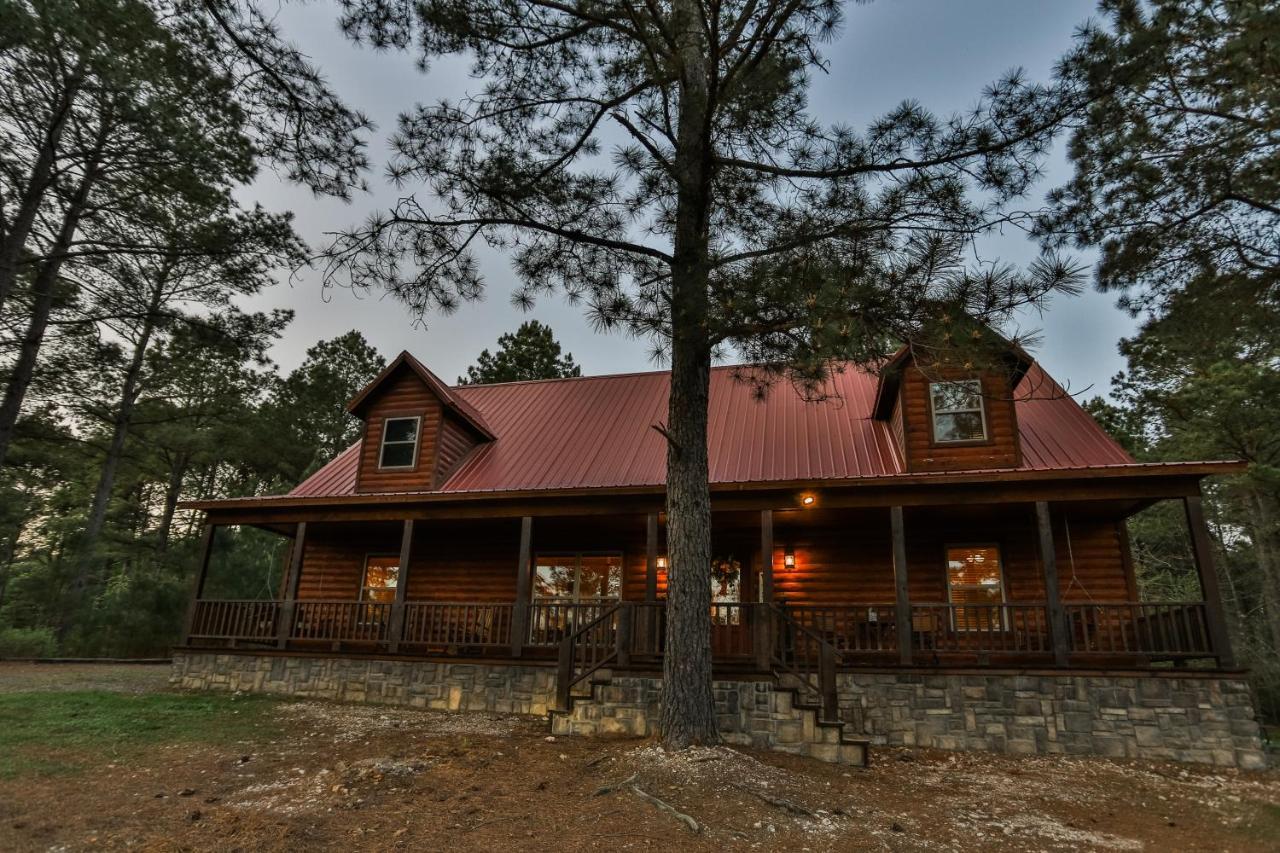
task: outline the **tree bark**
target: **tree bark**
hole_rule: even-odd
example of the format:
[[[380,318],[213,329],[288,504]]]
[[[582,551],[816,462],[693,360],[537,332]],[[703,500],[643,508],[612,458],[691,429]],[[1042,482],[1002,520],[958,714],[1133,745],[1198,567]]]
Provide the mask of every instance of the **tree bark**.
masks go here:
[[[122,456],[138,394],[142,369],[155,326],[172,265],[166,264],[153,283],[153,290],[149,297],[147,311],[143,318],[124,379],[115,413],[112,419],[112,436],[100,471],[100,475],[82,539],[82,561],[89,561],[102,529],[119,462]],[[82,578],[78,571],[77,580]]]
[[[179,453],[171,468],[164,495],[162,514],[157,531],[157,552],[162,554],[167,551],[173,522],[185,475],[189,465],[189,455],[185,453]]]
[[[97,146],[75,191],[69,202],[51,252],[42,265],[33,283],[33,299],[32,313],[0,407],[0,466],[5,461],[26,393],[30,385],[51,314],[58,277],[67,252],[75,237],[91,191],[99,176],[99,158],[106,141],[105,129],[97,141]]]
[[[667,629],[663,687],[659,723],[666,746],[677,748],[718,742],[712,685],[710,603],[711,522],[707,438],[711,344],[708,329],[708,233],[711,198],[711,71],[697,4],[689,0],[678,0],[673,5],[672,23],[679,50],[680,82],[678,139],[674,163],[678,186],[672,274],[672,361],[667,433],[667,536],[671,562],[668,579]]]
[[[1277,527],[1277,517],[1271,497],[1258,487],[1250,485],[1248,489],[1254,522],[1253,526],[1254,549],[1261,578],[1261,591],[1266,624],[1265,633],[1273,651],[1280,651],[1280,567],[1276,565],[1277,543],[1280,531]]]
[[[88,585],[89,575],[96,557],[97,544],[101,534],[116,475],[126,442],[139,390],[140,379],[146,355],[172,268],[172,262],[167,262],[157,274],[142,322],[125,375],[115,413],[112,419],[112,436],[100,470],[100,474],[84,530],[80,538],[72,587],[71,605],[64,610],[60,631],[65,633],[79,601]]]
[[[11,225],[0,241],[0,317],[8,298],[16,285],[24,249],[46,193],[53,184],[53,170],[61,138],[71,112],[72,103],[79,89],[81,69],[79,65],[67,82],[50,114],[50,124],[46,130],[18,203]]]

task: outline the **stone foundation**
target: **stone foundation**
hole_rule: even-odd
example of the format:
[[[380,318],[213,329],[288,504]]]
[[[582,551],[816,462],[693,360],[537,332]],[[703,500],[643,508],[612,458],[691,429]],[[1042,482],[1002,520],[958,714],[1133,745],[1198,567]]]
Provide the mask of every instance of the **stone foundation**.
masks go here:
[[[1267,764],[1247,682],[1236,676],[1184,673],[1125,675],[970,673],[848,672],[838,675],[843,735],[880,744],[1008,753],[1088,755],[1182,761],[1254,769]],[[555,670],[545,666],[176,651],[170,683],[183,688],[240,691],[447,710],[468,710],[543,715],[554,706]],[[812,713],[791,706],[791,694],[767,681],[716,681],[715,688],[717,719],[727,742],[807,754],[839,761],[840,730],[817,725]],[[593,689],[593,698],[576,702],[572,715],[555,715],[555,731],[576,734],[646,736],[655,730],[661,679],[619,675]]]
[[[842,719],[850,723],[849,729],[872,739],[873,743],[1009,753],[1087,755],[1182,761],[1257,770],[1266,763],[1248,684],[1240,677],[1208,675],[960,674],[868,673],[855,672],[838,675]]]
[[[793,691],[781,689],[768,680],[744,681],[717,680],[713,684],[717,724],[723,740],[728,743],[807,756],[828,762],[864,766],[868,760],[864,742],[850,742],[842,737],[842,726],[820,724],[813,710],[793,706]],[[652,677],[614,676],[605,683],[594,684],[591,697],[575,700],[571,713],[552,712],[552,729],[555,733],[587,736],[610,735],[642,737],[656,735],[662,680]]]
[[[455,711],[481,711],[543,715],[555,704],[555,670],[544,666],[453,663],[344,657],[312,657],[175,651],[170,683],[180,688],[238,691]]]

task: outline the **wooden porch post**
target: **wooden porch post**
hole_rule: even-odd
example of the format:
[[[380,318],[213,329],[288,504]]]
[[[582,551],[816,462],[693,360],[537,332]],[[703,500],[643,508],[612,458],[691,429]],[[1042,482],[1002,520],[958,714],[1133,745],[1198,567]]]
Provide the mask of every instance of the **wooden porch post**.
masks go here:
[[[771,604],[774,600],[774,586],[773,559],[774,553],[773,510],[761,510],[762,599],[767,604]]]
[[[184,623],[183,642],[189,643],[194,624],[198,603],[202,596],[207,576],[217,526],[206,521],[203,528],[200,549],[200,555],[196,572],[193,579],[191,599]]]
[[[1183,501],[1192,544],[1193,553],[1205,604],[1207,625],[1212,645],[1220,667],[1230,669],[1236,666],[1226,625],[1218,578],[1214,563],[1211,541],[1204,515],[1201,495],[1184,496]]]
[[[895,585],[895,619],[897,626],[896,632],[899,654],[900,665],[911,665],[913,657],[913,622],[911,605],[909,595],[908,570],[905,541],[904,513],[902,506],[894,506],[890,508],[891,517],[892,555]]]
[[[761,585],[760,598],[764,605],[754,608],[758,616],[755,627],[756,666],[760,670],[768,673],[772,668],[775,635],[773,606],[774,596],[773,558],[774,554],[773,510],[761,510]]]
[[[1068,662],[1069,648],[1069,641],[1065,616],[1060,597],[1060,589],[1056,561],[1056,554],[1049,505],[1047,501],[1036,501],[1035,506],[1038,529],[1039,547],[1043,568],[1049,624],[1054,661],[1057,666],[1066,666]]]
[[[516,657],[521,656],[524,643],[529,631],[529,613],[531,590],[531,551],[532,517],[526,516],[521,518],[521,528],[517,572],[516,600],[514,605],[511,630],[511,654]]]
[[[307,522],[297,522],[297,525],[288,572],[284,587],[285,596],[280,609],[280,617],[277,627],[277,646],[282,649],[286,647],[292,632],[304,552]]]
[[[392,607],[389,626],[388,651],[393,654],[398,652],[404,629],[404,614],[409,576],[409,570],[412,553],[412,542],[414,531],[414,519],[406,519],[403,524],[402,540],[398,565],[398,573],[395,597]]]
[[[657,573],[658,545],[658,513],[648,513],[646,520],[646,584],[645,601],[654,603],[657,599],[658,578]]]

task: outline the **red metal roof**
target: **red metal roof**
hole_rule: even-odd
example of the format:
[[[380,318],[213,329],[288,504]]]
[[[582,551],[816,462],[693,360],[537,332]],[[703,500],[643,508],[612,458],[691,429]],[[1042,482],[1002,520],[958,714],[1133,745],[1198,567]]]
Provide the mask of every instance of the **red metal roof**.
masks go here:
[[[666,421],[669,373],[657,372],[449,388],[454,398],[473,412],[497,439],[478,446],[437,493],[463,493],[660,486],[665,480],[665,439],[651,426]],[[757,401],[750,386],[735,380],[731,367],[712,370],[709,417],[709,459],[712,484],[879,478],[906,474],[886,423],[871,417],[878,384],[875,376],[853,367],[831,377],[828,399],[808,402],[788,383],[780,383]],[[1037,365],[1031,367],[1018,385],[1015,402],[1022,444],[1024,471],[1078,469],[1133,464],[1133,460]],[[296,498],[354,495],[359,446],[352,446],[289,493]]]

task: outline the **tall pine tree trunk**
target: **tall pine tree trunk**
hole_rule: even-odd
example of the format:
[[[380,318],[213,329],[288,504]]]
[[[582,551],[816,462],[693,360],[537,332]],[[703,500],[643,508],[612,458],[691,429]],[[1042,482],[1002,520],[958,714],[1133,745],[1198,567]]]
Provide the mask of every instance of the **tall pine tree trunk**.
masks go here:
[[[82,66],[78,66],[62,90],[50,114],[50,121],[40,142],[36,156],[23,187],[9,227],[0,240],[0,315],[3,315],[4,305],[16,286],[24,249],[38,213],[53,182],[54,166],[60,141],[70,116],[73,102],[79,89]]]
[[[1273,652],[1280,652],[1280,568],[1277,564],[1277,556],[1280,552],[1280,526],[1274,500],[1263,488],[1252,484],[1247,487],[1249,491],[1249,502],[1254,522],[1251,526],[1254,543],[1254,553],[1257,560],[1265,622],[1263,633]]]
[[[678,190],[672,271],[672,365],[667,431],[667,536],[671,565],[668,578],[667,629],[660,725],[665,744],[674,748],[718,742],[712,680],[710,605],[711,522],[707,438],[711,345],[708,332],[708,233],[711,192],[710,73],[707,50],[697,2],[678,0],[673,7],[672,22],[679,49],[680,78],[679,123],[675,168]]]
[[[172,268],[172,262],[166,262],[152,283],[152,290],[121,389],[119,398],[112,421],[112,435],[101,469],[87,521],[80,539],[70,602],[63,612],[60,634],[65,635],[86,587],[95,558],[117,472],[126,442],[138,394],[142,370]]]
[[[189,456],[186,452],[178,454],[171,468],[164,494],[162,513],[157,530],[157,552],[163,554],[168,549],[174,517],[182,486],[189,463]]]
[[[33,281],[33,300],[32,313],[0,407],[0,466],[4,463],[24,400],[32,380],[52,310],[55,293],[62,265],[79,228],[79,223],[86,209],[90,193],[99,176],[99,159],[106,142],[106,123],[99,137],[81,178],[65,210],[60,228],[50,252]]]

